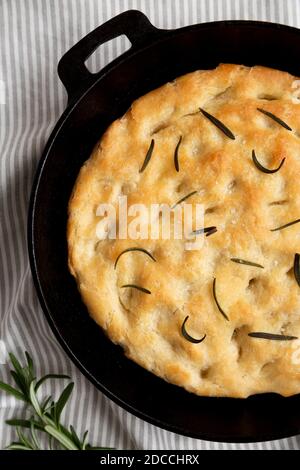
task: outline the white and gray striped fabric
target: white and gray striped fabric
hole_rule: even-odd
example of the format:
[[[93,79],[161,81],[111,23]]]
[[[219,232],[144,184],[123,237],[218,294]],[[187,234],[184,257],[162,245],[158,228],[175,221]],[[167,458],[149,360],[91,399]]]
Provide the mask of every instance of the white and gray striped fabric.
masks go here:
[[[26,243],[26,220],[28,201],[35,169],[45,143],[53,126],[66,105],[66,94],[57,76],[56,67],[61,56],[77,41],[97,26],[118,13],[130,9],[138,9],[144,12],[157,27],[172,28],[195,23],[225,19],[257,19],[283,23],[300,27],[300,0],[0,0],[0,231],[0,358],[4,363],[4,349],[20,354],[26,349],[33,357],[39,374],[52,371],[71,374],[75,382],[75,390],[64,417],[66,423],[72,423],[79,432],[89,429],[91,443],[122,449],[300,449],[300,437],[295,437],[279,441],[251,444],[222,444],[192,439],[164,431],[133,416],[114,404],[89,383],[70,361],[56,341],[42,313],[34,289],[28,262]],[[13,431],[3,421],[23,412],[16,400],[0,393],[0,448],[4,448],[15,437]],[[126,41],[120,38],[114,42],[102,47],[92,58],[90,65],[93,70],[99,69],[123,51],[127,45]],[[0,380],[9,381],[8,365],[0,364]]]

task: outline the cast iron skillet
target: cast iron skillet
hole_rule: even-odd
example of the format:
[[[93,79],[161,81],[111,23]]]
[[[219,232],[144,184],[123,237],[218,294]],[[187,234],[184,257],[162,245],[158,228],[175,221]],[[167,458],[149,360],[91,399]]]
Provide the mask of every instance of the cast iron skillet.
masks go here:
[[[223,62],[251,65],[260,64],[288,71],[300,76],[300,31],[290,27],[266,23],[242,21],[229,21],[195,25],[176,30],[157,30],[139,11],[127,11],[95,29],[63,56],[58,67],[58,73],[68,92],[69,104],[50,137],[40,162],[33,187],[29,212],[28,232],[30,262],[36,288],[46,317],[63,348],[83,373],[103,392],[118,404],[137,416],[165,429],[192,437],[216,441],[239,442],[270,440],[298,434],[300,430],[300,396],[285,398],[272,394],[255,396],[245,400],[197,397],[176,386],[167,383],[148,372],[126,358],[119,347],[111,343],[89,316],[67,267],[66,225],[68,200],[80,167],[89,156],[94,145],[108,125],[126,111],[134,99],[178,76],[197,69],[212,68]],[[90,74],[83,63],[99,45],[124,33],[132,43],[132,48],[97,74]]]

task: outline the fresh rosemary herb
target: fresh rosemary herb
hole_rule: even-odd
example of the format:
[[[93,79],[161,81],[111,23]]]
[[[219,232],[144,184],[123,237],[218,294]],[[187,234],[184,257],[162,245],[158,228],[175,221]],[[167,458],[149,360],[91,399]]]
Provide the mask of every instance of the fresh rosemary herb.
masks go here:
[[[290,222],[286,224],[270,230],[272,232],[278,231],[289,227],[300,222],[300,219],[296,219],[295,221]]]
[[[192,192],[188,194],[175,203],[172,207],[173,210],[175,207],[183,202],[189,198],[197,193],[197,191],[192,191]]]
[[[136,285],[132,284],[125,284],[127,285],[122,285],[121,288],[133,288],[147,294],[151,294],[151,291],[141,286]]]
[[[123,302],[120,296],[118,296],[118,299],[123,309],[129,314],[131,314],[131,310],[128,308],[126,306]]]
[[[253,333],[249,333],[248,336],[255,338],[270,340],[282,341],[286,341],[298,339],[298,337],[286,335],[276,334],[269,333],[263,332],[251,332]]]
[[[202,342],[206,338],[206,334],[200,339],[196,339],[191,336],[186,330],[185,325],[189,317],[190,316],[186,316],[186,317],[183,322],[181,329],[181,332],[184,338],[190,342],[196,344],[198,344]]]
[[[82,439],[80,439],[71,425],[68,430],[61,422],[61,415],[63,410],[69,399],[75,383],[70,382],[63,391],[58,399],[55,401],[51,395],[41,401],[38,396],[41,387],[46,380],[53,379],[70,379],[70,377],[65,375],[49,374],[44,376],[37,380],[32,359],[26,351],[25,354],[27,364],[22,366],[16,357],[12,354],[9,355],[14,370],[10,371],[16,386],[15,387],[0,381],[0,389],[13,396],[18,400],[23,401],[32,412],[32,416],[27,419],[11,419],[6,421],[7,424],[15,427],[19,440],[11,443],[7,448],[9,450],[52,450],[52,441],[55,445],[55,448],[59,450],[88,450],[105,449],[98,447],[93,447],[87,441],[87,437],[88,431],[85,431]],[[41,432],[46,434],[48,438],[47,449],[43,449],[38,437]]]
[[[212,229],[206,233],[206,237],[208,237],[217,232],[217,228],[215,227],[209,227]]]
[[[300,288],[300,255],[297,253],[296,252],[294,259],[294,275],[297,282]]]
[[[179,159],[178,161],[179,154],[178,156],[179,152],[179,148],[181,144],[182,140],[182,136],[180,136],[179,140],[176,146],[174,154],[174,163],[176,171],[179,172]]]
[[[143,248],[137,247],[130,247],[132,248],[128,248],[121,252],[117,257],[114,265],[114,269],[116,269],[118,261],[123,254],[130,252],[140,252],[144,253],[148,256],[155,262],[156,262],[156,260],[152,254],[150,252]]]
[[[255,150],[252,150],[252,159],[255,165],[260,171],[268,174],[272,174],[278,172],[281,168],[283,165],[285,161],[285,158],[283,158],[280,164],[276,169],[272,169],[272,170],[265,167],[258,161],[255,152]]]
[[[217,232],[217,228],[214,226],[209,226],[211,227],[206,227],[195,230],[191,233],[197,235],[205,233],[207,237],[208,236],[212,235],[212,234]]]
[[[213,283],[213,296],[216,304],[219,311],[228,322],[230,320],[224,311],[221,307],[218,301],[216,293],[216,278],[214,278]]]
[[[209,113],[203,109],[201,108],[199,108],[202,114],[209,120],[218,128],[228,137],[233,140],[235,140],[235,136],[227,126],[214,116]]]
[[[265,267],[257,263],[241,259],[237,258],[231,258],[231,262],[232,261],[239,264],[247,265],[255,267],[261,268],[265,269],[263,268]]]
[[[152,139],[148,150],[144,161],[142,166],[140,170],[139,171],[141,174],[144,171],[148,164],[152,156],[153,151],[155,143],[154,139]]]
[[[281,119],[272,113],[261,108],[257,108],[257,110],[273,120],[286,129],[290,131],[292,131],[292,128],[286,123]]]

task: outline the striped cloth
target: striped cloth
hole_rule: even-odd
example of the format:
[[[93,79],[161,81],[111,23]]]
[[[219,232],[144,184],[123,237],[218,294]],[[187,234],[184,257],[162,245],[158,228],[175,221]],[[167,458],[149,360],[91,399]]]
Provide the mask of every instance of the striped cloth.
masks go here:
[[[300,449],[300,439],[296,437],[279,441],[251,444],[222,444],[191,439],[162,430],[141,420],[126,412],[108,399],[86,380],[70,361],[55,339],[43,315],[34,290],[28,262],[26,243],[26,220],[28,201],[35,169],[48,136],[56,121],[66,106],[66,94],[56,72],[58,59],[76,42],[94,28],[113,16],[128,9],[141,9],[157,27],[174,28],[194,23],[225,19],[258,19],[288,24],[300,27],[300,0],[1,0],[0,5],[0,214],[0,280],[1,284],[0,303],[0,363],[4,362],[4,348],[19,355],[26,349],[33,357],[39,375],[52,371],[71,374],[75,382],[75,390],[64,416],[65,422],[72,424],[80,432],[90,429],[90,443],[124,449]],[[4,424],[4,420],[22,412],[21,405],[1,392],[0,397],[0,448],[4,448],[14,437],[14,431]],[[127,43],[121,38],[103,47],[91,58],[90,65],[93,70],[99,69],[126,49]],[[1,380],[9,381],[8,365],[0,364]],[[61,387],[56,384],[58,393]]]

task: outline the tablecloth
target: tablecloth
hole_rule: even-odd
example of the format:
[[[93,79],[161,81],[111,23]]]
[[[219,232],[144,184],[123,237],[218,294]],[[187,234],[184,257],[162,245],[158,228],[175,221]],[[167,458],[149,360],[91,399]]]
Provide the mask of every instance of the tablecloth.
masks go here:
[[[0,0],[0,220],[0,379],[9,381],[9,369],[5,359],[5,350],[11,351],[20,356],[25,349],[29,351],[35,362],[38,374],[53,372],[68,373],[76,383],[73,395],[64,415],[64,421],[73,425],[79,432],[89,429],[89,440],[95,444],[125,449],[300,449],[299,437],[264,443],[246,444],[226,444],[202,441],[171,433],[149,424],[125,411],[103,395],[77,370],[56,341],[43,315],[34,289],[28,261],[26,241],[26,219],[29,196],[35,170],[42,151],[50,132],[66,105],[66,94],[56,72],[58,61],[63,54],[82,37],[97,26],[120,12],[130,9],[142,10],[157,27],[172,28],[202,22],[225,19],[254,19],[271,21],[300,27],[300,0]],[[22,414],[22,406],[4,393],[0,393],[0,449],[15,439],[14,430],[4,424],[5,419]],[[128,44],[120,37],[114,42],[101,47],[89,62],[93,70],[99,69],[123,51]],[[57,394],[61,389],[61,385],[49,384],[50,390]]]

